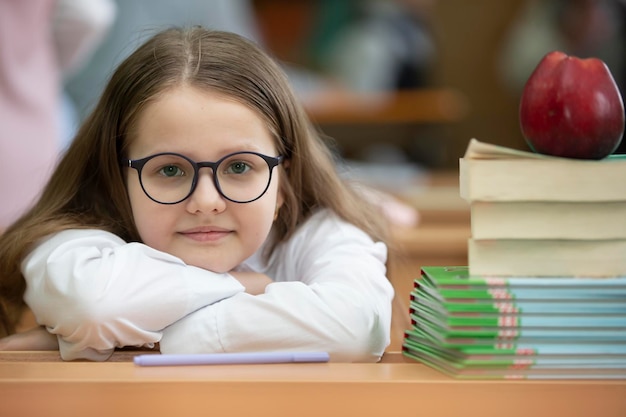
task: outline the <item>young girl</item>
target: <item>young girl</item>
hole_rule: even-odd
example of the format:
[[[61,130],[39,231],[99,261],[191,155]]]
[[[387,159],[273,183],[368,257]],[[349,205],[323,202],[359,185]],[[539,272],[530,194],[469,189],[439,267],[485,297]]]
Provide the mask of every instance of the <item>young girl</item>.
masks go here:
[[[172,29],[156,34],[120,65],[91,116],[83,125],[36,206],[3,234],[0,243],[0,284],[2,335],[12,334],[26,303],[42,327],[28,333],[14,334],[0,342],[0,349],[30,349],[57,343],[63,359],[106,360],[117,347],[156,345],[165,353],[224,352],[284,350],[326,350],[334,361],[377,361],[389,342],[393,290],[386,277],[386,249],[381,215],[338,177],[331,154],[316,134],[278,66],[254,44],[237,35],[196,28]]]

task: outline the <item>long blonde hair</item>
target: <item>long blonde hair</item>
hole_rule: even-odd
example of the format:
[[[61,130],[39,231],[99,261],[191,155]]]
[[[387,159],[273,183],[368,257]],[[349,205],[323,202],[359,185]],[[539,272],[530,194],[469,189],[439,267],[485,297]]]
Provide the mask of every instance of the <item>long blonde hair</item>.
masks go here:
[[[276,141],[277,151],[289,161],[280,184],[285,200],[274,226],[272,248],[289,237],[312,212],[320,208],[329,208],[346,220],[361,228],[377,240],[385,240],[385,227],[378,212],[361,198],[337,173],[332,153],[312,125],[291,89],[283,72],[276,62],[252,42],[235,34],[194,27],[166,29],[150,38],[123,62],[112,76],[98,104],[79,130],[73,142],[61,160],[37,203],[2,235],[0,242],[0,336],[13,333],[24,306],[23,297],[25,282],[20,270],[22,260],[39,240],[47,235],[69,228],[98,228],[112,232],[129,242],[141,240],[134,223],[120,162],[132,137],[134,124],[145,105],[172,87],[184,84],[230,96],[254,110],[265,120]]]

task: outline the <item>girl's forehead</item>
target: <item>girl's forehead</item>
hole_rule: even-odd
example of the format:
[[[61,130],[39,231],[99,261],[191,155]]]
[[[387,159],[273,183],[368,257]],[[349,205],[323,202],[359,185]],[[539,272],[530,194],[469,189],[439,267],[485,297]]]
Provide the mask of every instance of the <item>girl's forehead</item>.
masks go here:
[[[247,105],[231,97],[218,93],[188,86],[180,86],[166,91],[147,104],[138,116],[129,146],[130,152],[135,156],[161,152],[176,152],[188,154],[192,157],[196,157],[212,155],[216,156],[241,150],[251,150],[272,155],[276,147],[274,136],[270,131],[267,121]]]

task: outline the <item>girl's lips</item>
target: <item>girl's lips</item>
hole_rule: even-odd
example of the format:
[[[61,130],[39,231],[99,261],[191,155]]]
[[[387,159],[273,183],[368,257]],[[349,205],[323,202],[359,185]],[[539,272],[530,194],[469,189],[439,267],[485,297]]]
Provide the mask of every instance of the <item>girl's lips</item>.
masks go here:
[[[180,232],[181,235],[192,240],[200,242],[212,242],[217,241],[227,236],[233,232],[225,229],[217,228],[200,228],[198,229],[192,229]]]

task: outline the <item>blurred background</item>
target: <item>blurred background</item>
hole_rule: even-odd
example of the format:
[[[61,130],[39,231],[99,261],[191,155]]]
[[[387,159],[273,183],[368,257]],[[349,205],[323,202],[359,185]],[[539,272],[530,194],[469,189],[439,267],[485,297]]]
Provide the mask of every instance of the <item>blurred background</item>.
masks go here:
[[[256,41],[282,64],[314,123],[332,147],[345,174],[366,182],[384,193],[379,201],[396,227],[394,235],[399,251],[391,253],[389,277],[397,290],[396,329],[406,329],[405,305],[420,265],[466,265],[469,230],[469,209],[458,193],[458,162],[471,138],[528,151],[518,125],[518,105],[524,83],[542,57],[554,49],[581,57],[599,57],[608,65],[624,96],[626,77],[626,0],[27,0],[0,0],[0,162],[7,173],[0,178],[0,192],[7,203],[0,208],[0,231],[29,206],[42,187],[60,152],[70,143],[78,125],[91,110],[115,67],[148,36],[169,25],[199,25],[236,32]],[[397,348],[402,331],[394,335]],[[626,151],[626,141],[618,151]]]
[[[74,122],[78,121],[89,111],[111,71],[141,40],[160,27],[173,24],[198,24],[238,32],[256,41],[281,61],[315,122],[343,156],[358,161],[373,162],[412,163],[427,169],[454,170],[470,138],[526,150],[519,128],[517,109],[523,84],[545,52],[556,49],[582,56],[598,56],[605,60],[622,88],[624,84],[625,26],[624,2],[620,0],[244,0],[165,1],[129,0],[108,0],[114,4],[117,12],[106,34],[78,69],[64,79],[65,90],[75,109]]]
[[[424,201],[431,201],[434,196],[421,192],[434,184],[448,185],[454,196],[458,182],[458,163],[471,139],[527,150],[518,122],[518,106],[524,84],[542,56],[556,49],[580,57],[597,57],[605,61],[623,92],[626,80],[626,0],[29,0],[0,0],[0,162],[9,174],[0,178],[0,191],[16,203],[0,208],[0,231],[21,213],[38,193],[59,154],[70,143],[79,124],[91,110],[115,67],[133,50],[156,31],[172,25],[195,25],[236,32],[257,42],[283,66],[313,122],[331,146],[345,175],[364,181],[410,203],[414,213],[397,205],[394,219],[401,225],[416,225],[416,210],[424,212]],[[455,199],[450,199],[441,204],[449,209]],[[618,151],[624,153],[626,141]],[[27,167],[21,161],[32,161]]]

